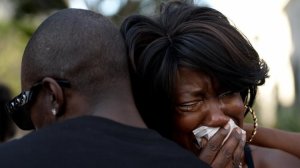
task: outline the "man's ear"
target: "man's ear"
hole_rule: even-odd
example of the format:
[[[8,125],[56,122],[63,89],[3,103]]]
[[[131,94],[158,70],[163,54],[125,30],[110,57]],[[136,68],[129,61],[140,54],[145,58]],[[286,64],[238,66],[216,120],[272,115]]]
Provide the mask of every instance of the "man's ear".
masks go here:
[[[43,88],[46,90],[51,102],[49,111],[50,110],[54,117],[55,118],[60,115],[62,115],[64,102],[64,96],[63,91],[61,87],[57,82],[57,81],[52,78],[48,77],[46,77],[42,80],[43,86]]]

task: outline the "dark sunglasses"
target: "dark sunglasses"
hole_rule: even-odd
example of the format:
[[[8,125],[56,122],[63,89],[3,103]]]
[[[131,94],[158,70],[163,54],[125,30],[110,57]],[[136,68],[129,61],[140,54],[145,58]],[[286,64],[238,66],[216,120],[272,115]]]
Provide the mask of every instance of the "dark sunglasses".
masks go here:
[[[42,87],[42,81],[35,83],[29,90],[21,92],[21,93],[6,104],[6,110],[9,114],[12,119],[18,127],[24,130],[30,130],[35,128],[31,119],[30,108],[35,99],[38,94],[39,91]],[[65,80],[56,80],[56,81],[60,86],[70,88],[71,86],[70,82]]]

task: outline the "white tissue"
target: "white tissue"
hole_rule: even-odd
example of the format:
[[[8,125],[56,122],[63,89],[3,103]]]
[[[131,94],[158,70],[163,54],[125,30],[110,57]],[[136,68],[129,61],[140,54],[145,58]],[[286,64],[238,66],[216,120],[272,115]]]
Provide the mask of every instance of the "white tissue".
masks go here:
[[[213,127],[201,126],[199,127],[194,130],[193,129],[193,134],[194,134],[197,141],[200,146],[201,146],[201,142],[203,138],[206,138],[208,140],[221,128],[219,127]],[[223,145],[228,138],[234,128],[238,127],[232,119],[230,119],[228,123],[229,123],[230,127],[230,130],[228,134],[225,138],[223,142],[222,143]],[[242,132],[245,132],[243,129]]]

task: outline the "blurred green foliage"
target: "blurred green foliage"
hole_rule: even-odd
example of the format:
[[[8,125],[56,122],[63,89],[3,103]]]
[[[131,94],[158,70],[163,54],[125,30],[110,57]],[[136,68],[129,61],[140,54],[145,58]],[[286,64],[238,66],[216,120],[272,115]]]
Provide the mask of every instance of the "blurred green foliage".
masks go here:
[[[18,20],[23,18],[24,16],[28,14],[31,15],[37,15],[45,13],[54,9],[60,9],[67,8],[67,6],[66,1],[62,0],[12,0],[14,3],[16,7],[15,9],[16,11],[14,18]]]
[[[295,106],[287,108],[282,108],[281,106],[278,110],[277,117],[279,119],[275,127],[278,128],[285,130],[295,131],[296,132],[300,132],[300,126],[299,117],[300,119],[299,107],[298,109],[296,105]]]
[[[0,21],[0,83],[4,83],[12,89],[13,96],[20,92],[20,76],[21,60],[23,52],[25,48],[26,44],[34,31],[41,22],[48,16],[56,10],[67,8],[68,6],[65,0],[13,0],[9,2],[14,4],[14,14],[11,20],[7,21]],[[128,1],[125,5],[121,7],[117,14],[110,17],[118,26],[127,14],[138,12],[141,6],[142,1]],[[96,8],[94,10],[93,7],[97,4],[91,4],[90,9],[99,12]],[[151,3],[158,3],[158,0],[154,1],[148,1]],[[101,0],[97,1],[93,1],[100,4]],[[146,8],[147,6],[147,2],[145,7]],[[6,0],[7,2],[10,0]]]
[[[6,23],[4,24],[0,24],[0,34],[1,38],[0,43],[0,81],[5,84],[9,86],[14,94],[18,92],[20,89],[20,69],[22,53],[26,43],[28,39],[28,36],[23,33],[20,29],[18,29],[15,23]]]
[[[14,9],[14,14],[11,20],[5,21],[0,22],[0,82],[8,86],[12,91],[13,95],[17,95],[20,90],[20,76],[21,60],[22,56],[25,46],[33,32],[46,16],[50,14],[54,10],[66,8],[67,6],[64,0],[13,0],[9,3],[13,3]],[[4,6],[5,3],[2,2]]]

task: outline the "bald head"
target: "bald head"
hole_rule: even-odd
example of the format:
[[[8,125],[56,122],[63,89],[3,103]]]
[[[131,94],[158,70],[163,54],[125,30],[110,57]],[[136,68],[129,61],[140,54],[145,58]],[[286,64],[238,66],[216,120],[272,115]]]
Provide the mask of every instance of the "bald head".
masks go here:
[[[64,79],[70,81],[72,88],[80,91],[80,92],[89,96],[98,95],[121,82],[119,80],[128,80],[127,64],[123,40],[117,28],[106,18],[101,15],[88,10],[74,9],[64,9],[54,14],[44,21],[33,35],[28,44],[24,52],[22,63],[22,85],[23,89],[28,89],[36,82],[47,76],[58,79]]]

